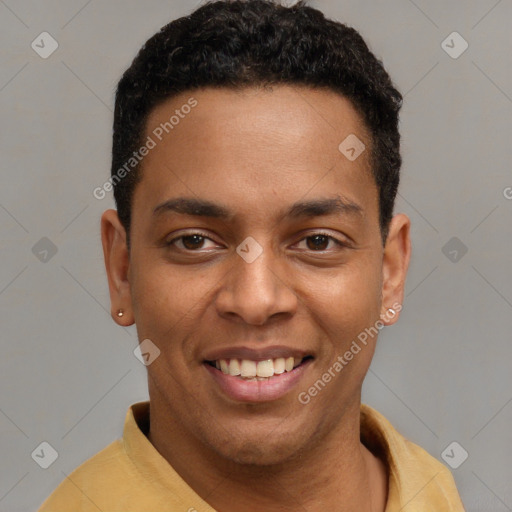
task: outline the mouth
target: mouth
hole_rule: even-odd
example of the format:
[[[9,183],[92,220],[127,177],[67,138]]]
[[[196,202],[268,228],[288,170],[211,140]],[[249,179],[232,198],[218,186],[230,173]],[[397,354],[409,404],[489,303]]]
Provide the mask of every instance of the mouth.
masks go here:
[[[248,354],[243,357],[232,357],[236,354],[225,355],[221,358],[204,360],[203,366],[211,376],[214,389],[226,398],[237,403],[260,403],[276,401],[290,394],[303,378],[310,364],[314,361],[314,357],[310,355],[295,354],[294,356],[280,353],[277,357],[259,357],[255,354]],[[252,359],[246,356],[254,355]]]
[[[232,358],[230,359],[220,359],[209,361],[205,361],[206,364],[220,371],[225,375],[229,375],[233,377],[237,377],[245,381],[266,381],[280,375],[291,372],[312,358],[312,356],[308,356],[301,358],[289,356],[291,357],[280,357],[271,359],[257,360]]]

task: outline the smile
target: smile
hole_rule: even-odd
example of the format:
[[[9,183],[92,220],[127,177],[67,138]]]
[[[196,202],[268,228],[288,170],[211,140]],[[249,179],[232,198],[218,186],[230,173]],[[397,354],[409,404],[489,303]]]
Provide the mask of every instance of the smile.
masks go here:
[[[258,403],[275,401],[288,395],[302,380],[307,369],[314,360],[313,356],[297,357],[280,355],[279,357],[255,359],[234,357],[225,357],[204,361],[203,367],[207,370],[216,385],[214,388],[226,398],[239,403],[247,402]]]
[[[280,357],[279,358],[269,359],[258,361],[247,359],[223,359],[206,362],[221,371],[226,375],[236,376],[246,380],[266,380],[275,376],[280,375],[286,372],[290,372],[308,358]]]

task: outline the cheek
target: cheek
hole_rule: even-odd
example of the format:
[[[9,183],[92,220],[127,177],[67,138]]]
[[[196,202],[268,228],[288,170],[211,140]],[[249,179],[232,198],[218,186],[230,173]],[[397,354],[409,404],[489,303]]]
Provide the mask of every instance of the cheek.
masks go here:
[[[308,280],[307,294],[310,298],[304,301],[311,309],[311,314],[316,318],[318,323],[337,345],[345,343],[358,335],[361,331],[375,323],[380,314],[380,275],[375,263],[372,265],[348,265],[324,279],[312,278]]]
[[[179,324],[180,320],[186,316],[198,299],[198,283],[191,285],[182,279],[178,271],[174,271],[167,265],[145,264],[140,266],[134,265],[133,279],[130,286],[134,308],[135,319],[138,330],[147,337],[160,335],[169,329],[174,325]]]
[[[339,272],[335,278],[329,280],[327,286],[315,288],[310,304],[314,304],[315,310],[310,312],[323,339],[316,369],[307,385],[302,391],[311,399],[310,412],[324,416],[324,422],[336,424],[342,412],[342,405],[350,402],[360,389],[374,354],[375,344],[379,330],[374,327],[380,315],[380,281],[378,273],[367,267],[364,272],[354,271]],[[325,409],[330,408],[331,413],[326,416]],[[340,407],[333,407],[334,402]]]
[[[211,272],[207,275],[191,268],[178,268],[167,263],[159,261],[151,264],[146,263],[140,267],[134,266],[134,277],[131,287],[135,319],[139,340],[150,338],[174,366],[183,366],[183,362],[189,363],[196,358],[193,352],[194,344],[189,342],[190,338],[195,336],[201,324],[205,322],[203,317],[208,309],[208,305],[211,301],[212,286],[218,279],[212,279]]]
[[[189,311],[193,311],[195,306],[200,307],[202,301],[211,285],[206,278],[191,268],[180,268],[161,261],[161,260],[141,265],[135,265],[134,278],[131,284],[132,296],[137,306],[139,317],[159,315],[159,323],[164,322],[172,323],[185,316]],[[165,312],[164,316],[160,315]]]

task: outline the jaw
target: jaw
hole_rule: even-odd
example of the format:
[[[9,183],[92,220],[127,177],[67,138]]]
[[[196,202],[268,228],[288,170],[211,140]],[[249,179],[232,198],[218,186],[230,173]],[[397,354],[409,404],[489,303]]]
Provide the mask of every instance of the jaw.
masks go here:
[[[299,457],[305,457],[314,447],[318,447],[344,423],[343,418],[357,394],[357,376],[348,367],[306,406],[298,400],[299,394],[309,388],[332,363],[333,353],[329,351],[324,353],[315,352],[315,357],[304,355],[293,370],[261,381],[229,375],[203,360],[191,363],[176,357],[165,356],[148,367],[151,404],[151,425],[158,443],[168,445],[169,452],[182,446],[185,460],[192,451],[203,461],[216,460],[219,465],[275,466],[291,463]]]

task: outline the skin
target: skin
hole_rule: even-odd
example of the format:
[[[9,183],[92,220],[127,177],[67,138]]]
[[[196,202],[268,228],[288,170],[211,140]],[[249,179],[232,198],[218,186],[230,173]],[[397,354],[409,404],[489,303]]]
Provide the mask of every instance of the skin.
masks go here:
[[[350,346],[356,336],[381,318],[386,326],[400,318],[385,316],[388,308],[402,303],[410,254],[410,220],[403,213],[393,216],[385,248],[379,230],[378,190],[369,171],[370,137],[360,116],[349,101],[332,91],[282,85],[273,88],[205,89],[184,93],[158,106],[149,116],[146,137],[193,96],[199,103],[144,159],[142,179],[136,188],[132,207],[131,250],[127,251],[126,234],[114,209],[102,215],[102,238],[114,320],[123,327],[135,323],[140,341],[149,338],[162,352],[148,368],[151,422],[149,440],[190,486],[217,510],[222,511],[385,511],[388,483],[387,466],[360,442],[359,413],[363,380],[373,357],[377,336],[370,337],[366,346],[306,405],[299,403],[298,394],[309,389]],[[260,403],[240,403],[225,396],[203,365],[205,354],[214,347],[263,348],[277,344],[303,351],[314,356],[297,385],[281,399]],[[228,220],[167,212],[155,217],[152,212],[157,205],[176,197],[205,199],[228,208],[233,214]],[[361,214],[342,213],[293,219],[283,214],[296,201],[332,198],[339,196],[360,205]],[[365,143],[367,149],[352,163],[337,148],[350,133]],[[250,235],[264,251],[252,264],[241,258],[235,250]],[[311,240],[319,231],[348,244],[342,248],[329,238],[320,238],[320,249]],[[199,231],[208,238],[179,240],[167,247],[164,242]]]

